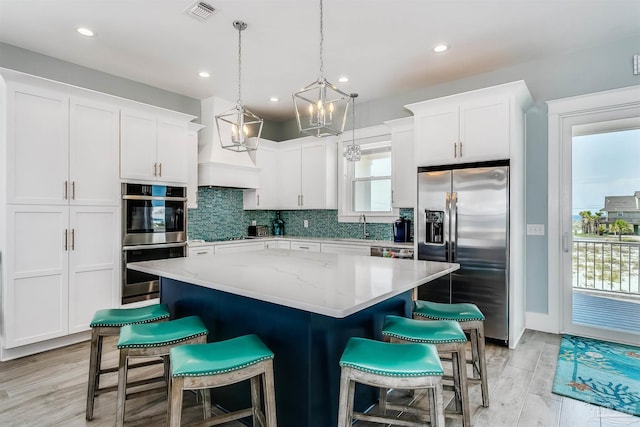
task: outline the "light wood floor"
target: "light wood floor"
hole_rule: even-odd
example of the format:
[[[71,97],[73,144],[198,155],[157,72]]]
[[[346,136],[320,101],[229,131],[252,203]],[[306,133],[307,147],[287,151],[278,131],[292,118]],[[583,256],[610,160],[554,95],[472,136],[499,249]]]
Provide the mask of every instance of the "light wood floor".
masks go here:
[[[477,427],[515,427],[534,426],[603,427],[640,426],[640,418],[609,410],[552,394],[551,389],[561,336],[531,331],[527,331],[517,349],[513,350],[491,344],[487,346],[491,407],[482,408],[479,386],[471,386],[472,424]],[[0,364],[0,426],[90,426],[94,427],[113,426],[115,414],[115,392],[97,397],[94,421],[86,422],[84,418],[89,347],[87,342],[60,349]],[[164,395],[155,395],[127,401],[127,426],[161,426],[165,424],[166,402]],[[195,421],[201,418],[201,409],[190,392],[185,398],[183,421]],[[116,365],[116,351],[107,351],[115,342],[105,341],[105,362]],[[159,369],[159,366],[131,371],[134,376],[149,375],[139,371]],[[460,421],[447,420],[447,427],[460,426]],[[358,423],[362,427],[371,425]]]

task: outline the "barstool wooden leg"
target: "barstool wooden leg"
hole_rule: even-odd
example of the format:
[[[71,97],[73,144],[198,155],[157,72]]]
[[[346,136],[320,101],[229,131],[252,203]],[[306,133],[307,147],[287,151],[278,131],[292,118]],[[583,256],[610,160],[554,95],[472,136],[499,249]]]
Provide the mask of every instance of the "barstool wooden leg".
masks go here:
[[[93,413],[96,391],[99,386],[98,381],[99,381],[100,361],[100,351],[102,337],[99,334],[97,328],[93,328],[92,333],[90,353],[89,375],[85,418],[88,422],[93,419]]]
[[[180,427],[181,421],[181,416],[183,396],[184,381],[184,377],[171,377],[170,394],[168,416],[169,419],[168,422],[169,427]]]
[[[477,332],[477,343],[478,353],[483,357],[479,357],[479,366],[481,382],[481,387],[483,403],[483,407],[489,407],[488,375],[486,363],[485,340],[483,324],[481,323],[476,330]]]
[[[353,412],[353,403],[355,387],[354,382],[350,380],[350,368],[346,367],[342,367],[342,370],[340,382],[340,388],[339,397],[340,395],[338,414],[339,414],[338,425],[337,427],[351,427],[351,415]]]
[[[438,383],[432,390],[432,397],[430,400],[430,405],[431,423],[432,427],[445,427],[444,410],[438,410],[439,408],[443,408],[444,403],[443,398],[443,391],[442,384]]]
[[[252,377],[250,380],[251,395],[252,413],[253,426],[263,426],[262,419],[261,421],[259,416],[261,405],[260,381],[260,377]]]
[[[275,392],[274,394],[275,387],[273,366],[273,362],[271,359],[267,364],[263,378],[263,385],[265,390],[265,415],[267,422],[267,427],[277,427],[276,407]]]
[[[212,416],[211,407],[211,394],[210,389],[206,388],[201,390],[202,397],[203,401],[203,415],[205,420],[211,417]]]
[[[460,401],[462,408],[463,427],[471,427],[470,416],[470,411],[467,376],[466,371],[466,355],[465,344],[461,343],[457,346],[458,350],[454,357],[454,364],[457,365],[459,383],[458,387],[460,391]]]
[[[126,389],[128,369],[128,349],[120,349],[118,379],[118,384],[116,408],[116,427],[123,427],[124,423],[126,395]]]

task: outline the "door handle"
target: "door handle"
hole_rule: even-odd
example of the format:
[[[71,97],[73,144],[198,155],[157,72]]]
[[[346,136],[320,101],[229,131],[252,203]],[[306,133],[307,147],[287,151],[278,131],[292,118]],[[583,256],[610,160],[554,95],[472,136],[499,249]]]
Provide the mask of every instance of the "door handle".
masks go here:
[[[72,199],[75,200],[75,181],[72,181]]]
[[[459,142],[459,153],[461,159],[463,156],[463,146],[462,142]]]
[[[72,229],[71,232],[71,250],[75,250],[75,229]]]
[[[260,206],[260,195],[257,195],[257,206]]]
[[[162,163],[159,163],[159,175],[161,178],[162,174]]]
[[[65,180],[63,186],[64,184],[64,200],[67,200],[68,198],[68,181]]]
[[[454,226],[452,231],[453,237],[451,244],[451,258],[452,262],[456,262],[457,256],[456,252],[457,246],[457,192],[451,192],[451,216],[454,220]]]
[[[157,176],[157,163],[154,163],[153,166],[154,169],[153,176]]]
[[[68,229],[65,229],[64,232],[64,250],[67,251],[68,249]]]
[[[454,158],[457,158],[457,143],[454,142]]]

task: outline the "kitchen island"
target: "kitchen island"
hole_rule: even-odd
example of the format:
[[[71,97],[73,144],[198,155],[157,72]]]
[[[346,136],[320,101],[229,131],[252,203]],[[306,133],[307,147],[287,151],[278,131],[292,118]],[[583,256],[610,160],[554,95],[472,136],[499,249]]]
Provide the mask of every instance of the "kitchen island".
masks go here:
[[[210,330],[209,341],[218,341],[249,333],[256,333],[275,354],[274,362],[278,424],[283,427],[326,427],[336,425],[337,419],[340,368],[338,362],[348,339],[353,336],[380,339],[384,317],[389,314],[410,315],[411,293],[414,288],[458,269],[458,264],[326,253],[314,253],[276,249],[267,249],[253,252],[131,263],[128,268],[161,276],[160,300],[168,305],[173,317],[199,315]],[[214,390],[211,397],[222,408],[232,410],[249,405],[248,383]],[[363,387],[357,389],[356,408],[362,410],[376,402],[377,395],[374,389]]]

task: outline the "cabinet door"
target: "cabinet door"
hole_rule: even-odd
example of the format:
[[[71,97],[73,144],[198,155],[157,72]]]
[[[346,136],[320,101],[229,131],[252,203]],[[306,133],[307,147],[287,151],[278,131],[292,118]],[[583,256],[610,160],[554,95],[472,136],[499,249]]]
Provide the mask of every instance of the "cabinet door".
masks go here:
[[[254,189],[244,190],[243,195],[243,206],[245,210],[262,209],[279,209],[279,197],[278,155],[278,151],[273,148],[260,146],[255,154],[255,158],[256,167],[260,169],[259,176],[259,180],[260,188]]]
[[[301,162],[300,146],[283,148],[280,152],[278,161],[280,176],[279,182],[280,198],[280,209],[300,209],[300,202]]]
[[[204,246],[200,247],[194,247],[188,248],[188,256],[191,257],[204,256],[213,255],[214,253],[214,247],[212,246]]]
[[[304,209],[324,209],[326,206],[326,163],[326,146],[324,142],[301,146],[301,207]]]
[[[187,208],[197,208],[198,197],[198,132],[190,130],[187,137],[188,163],[188,174],[187,195],[188,201]]]
[[[12,348],[66,335],[68,328],[68,250],[69,246],[68,219],[68,207],[60,206],[39,206],[17,205],[8,207],[7,228],[7,244],[10,249],[4,252],[3,259],[6,281],[3,285],[3,297],[5,348]]]
[[[458,162],[457,144],[459,141],[459,130],[458,107],[453,107],[440,110],[431,114],[416,118],[416,131],[418,132],[416,136],[416,166],[426,166],[444,164],[449,164]]]
[[[120,197],[119,174],[119,111],[117,107],[110,105],[96,103],[88,100],[72,98],[70,104],[70,155],[69,177],[71,184],[70,200],[71,205],[97,205],[118,206]]]
[[[417,180],[417,172],[414,155],[414,131],[405,131],[393,132],[392,137],[392,183],[393,187],[392,192],[392,206],[399,208],[406,208],[415,206],[417,194],[416,186]]]
[[[290,244],[290,249],[293,250],[297,250],[313,252],[320,252],[321,250],[321,244],[319,243],[314,242],[298,241],[291,241]]]
[[[69,188],[68,178],[69,170],[68,151],[69,97],[63,94],[25,85],[11,85],[7,99],[7,142],[8,202],[19,204],[54,204],[67,205]]]
[[[475,161],[509,159],[509,121],[508,100],[504,98],[482,100],[475,103],[465,104],[460,107],[460,124],[461,160],[466,163]]]
[[[157,123],[157,152],[158,174],[157,179],[164,182],[173,183],[182,183],[187,184],[189,178],[188,157],[189,153],[187,145],[187,135],[188,131],[187,124],[175,122],[159,119]]]
[[[149,114],[126,110],[121,110],[120,149],[120,176],[124,179],[155,180],[157,175],[156,146],[157,133],[156,126],[156,118]]]
[[[91,319],[97,310],[115,307],[118,301],[120,278],[119,215],[119,209],[112,207],[71,207],[70,212],[70,227],[71,233],[69,251],[69,333],[73,333],[88,330]]]

